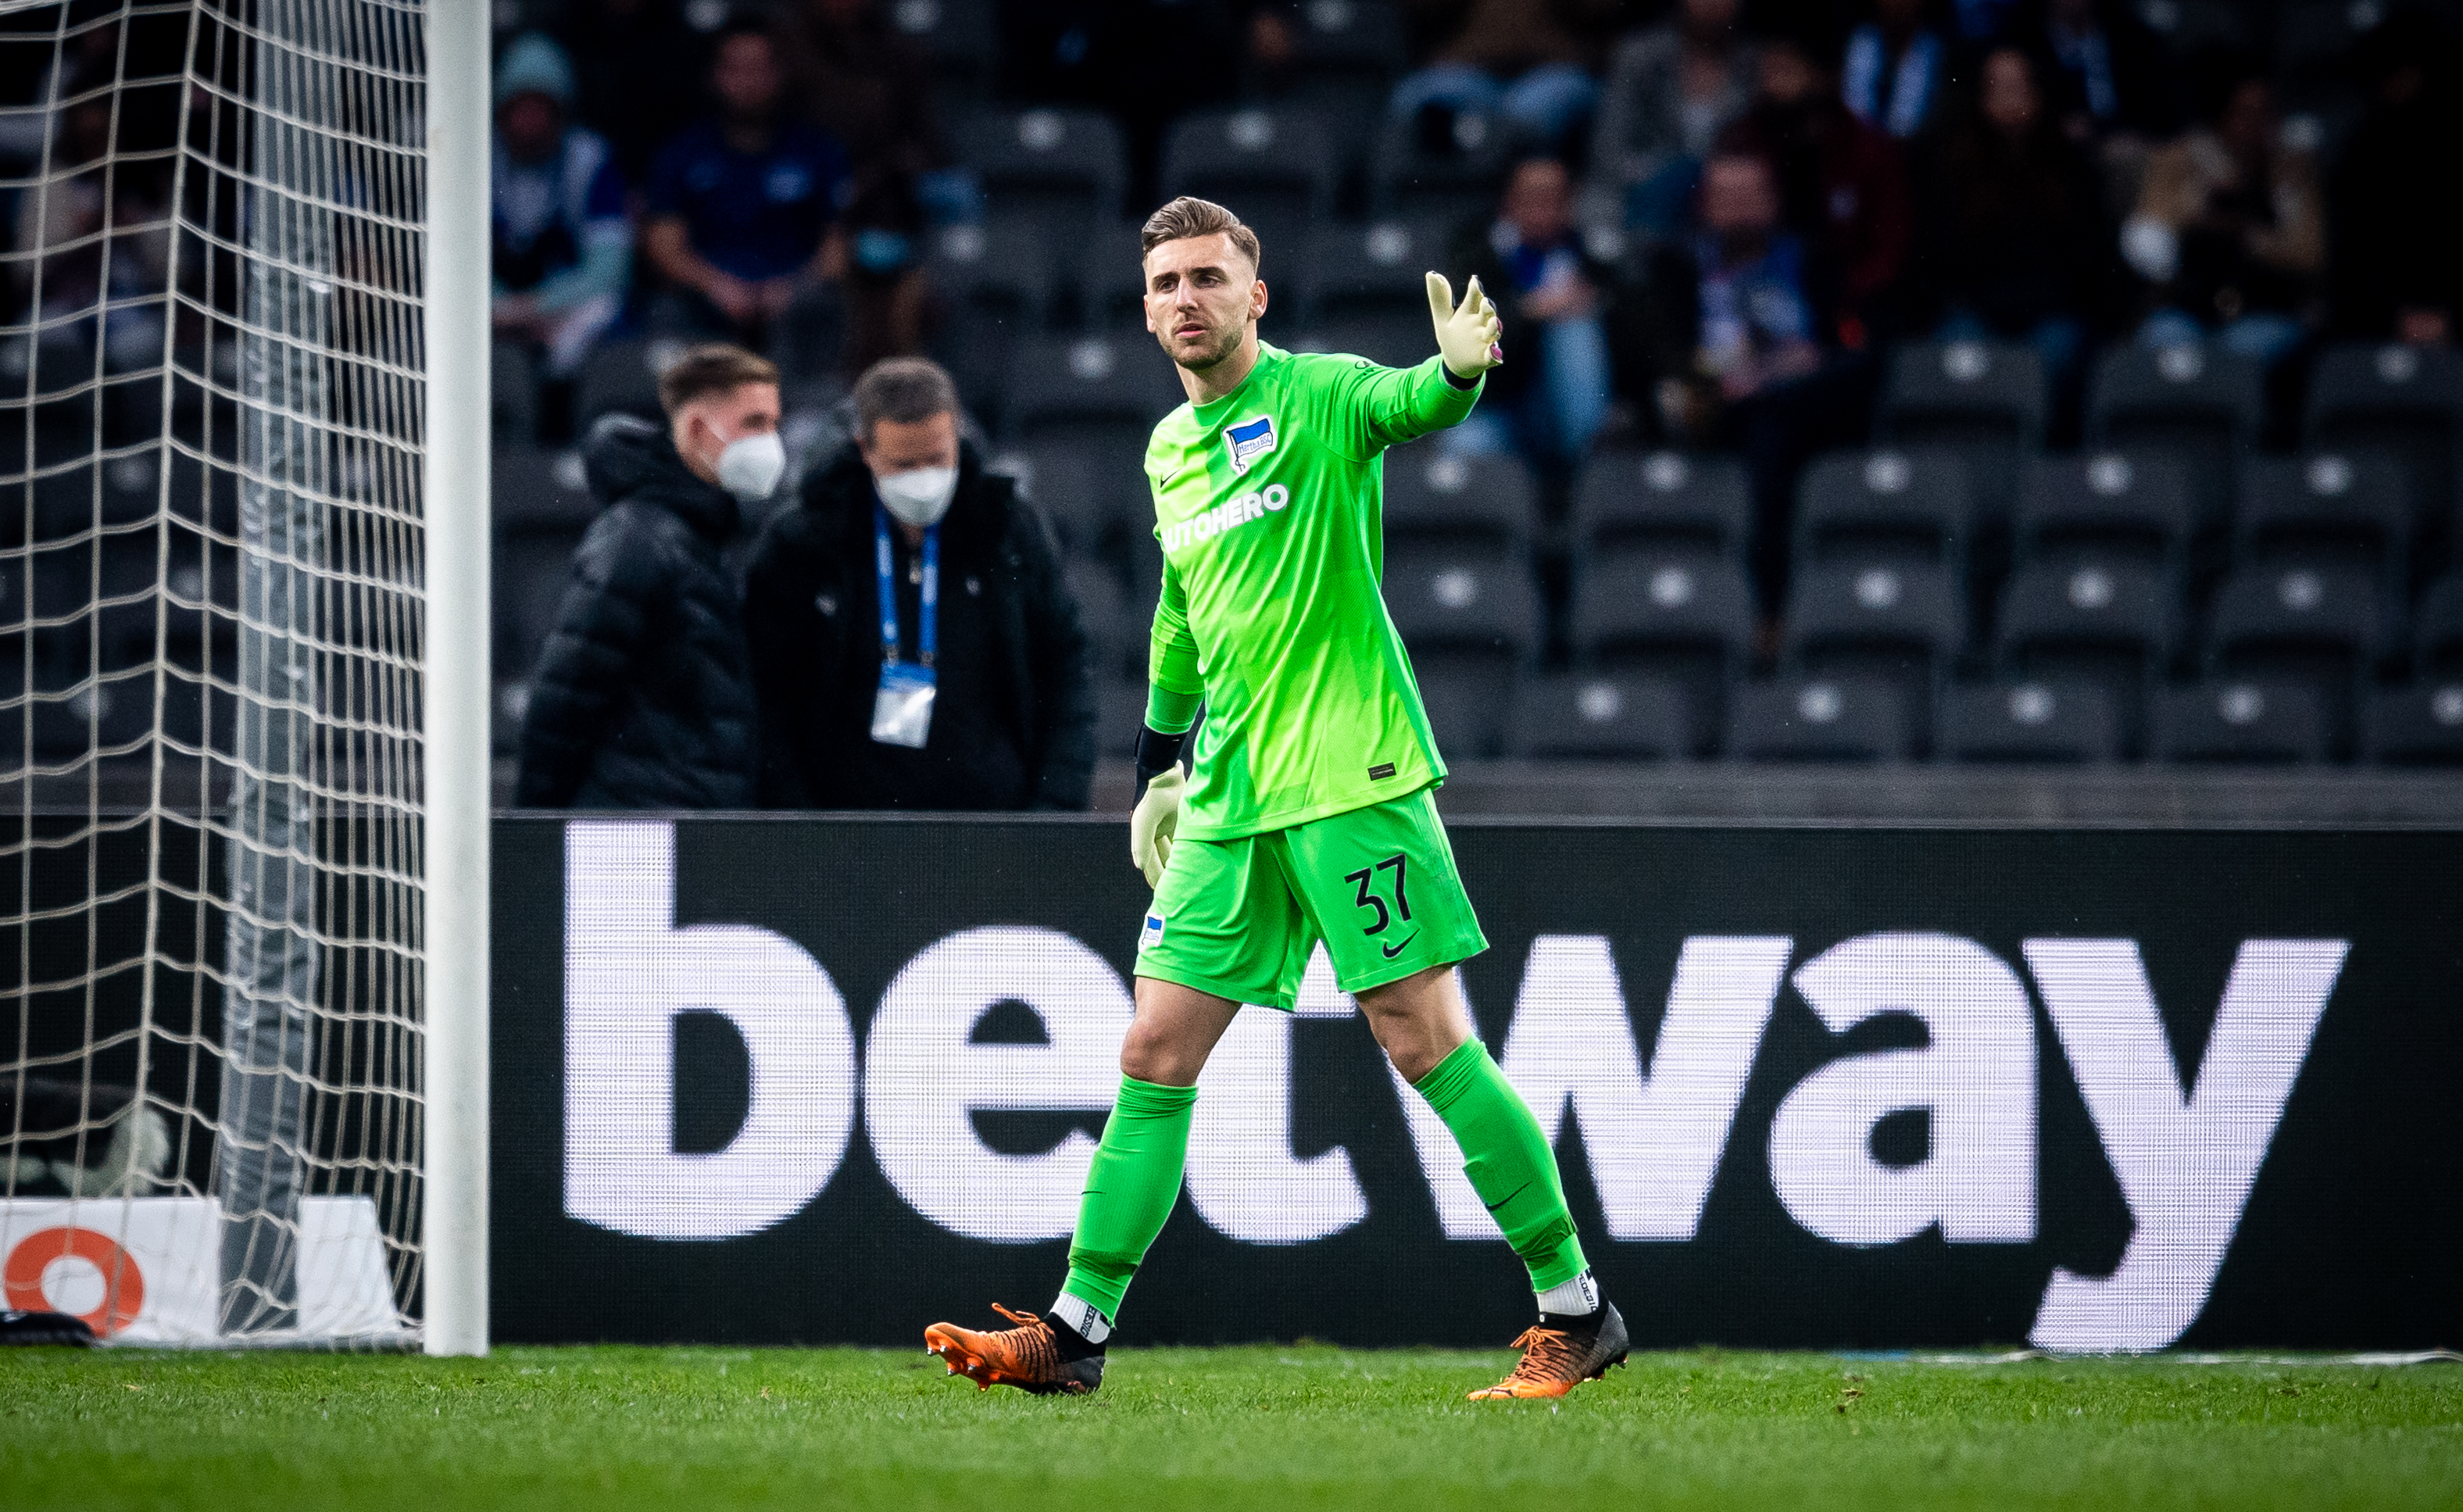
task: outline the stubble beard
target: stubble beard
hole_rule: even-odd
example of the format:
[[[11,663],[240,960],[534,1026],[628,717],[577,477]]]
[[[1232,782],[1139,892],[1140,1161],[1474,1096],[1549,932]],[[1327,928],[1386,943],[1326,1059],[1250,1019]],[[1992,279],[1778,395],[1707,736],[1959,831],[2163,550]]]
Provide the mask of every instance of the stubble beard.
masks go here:
[[[1205,373],[1223,362],[1237,350],[1247,328],[1245,321],[1220,333],[1210,346],[1189,356],[1185,356],[1176,350],[1171,353],[1177,366],[1193,373]]]

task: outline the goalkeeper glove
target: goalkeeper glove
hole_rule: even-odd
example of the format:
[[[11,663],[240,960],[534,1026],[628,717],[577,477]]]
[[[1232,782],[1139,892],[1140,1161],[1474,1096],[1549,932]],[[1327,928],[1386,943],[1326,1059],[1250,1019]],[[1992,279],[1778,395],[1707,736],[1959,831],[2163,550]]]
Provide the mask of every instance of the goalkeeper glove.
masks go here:
[[[1131,856],[1151,887],[1158,886],[1173,844],[1184,798],[1185,778],[1182,769],[1175,763],[1153,777],[1133,810],[1131,821]]]
[[[1502,362],[1501,321],[1475,274],[1468,281],[1460,307],[1454,305],[1450,282],[1442,274],[1432,271],[1426,275],[1427,290],[1440,352],[1446,369],[1467,383]]]

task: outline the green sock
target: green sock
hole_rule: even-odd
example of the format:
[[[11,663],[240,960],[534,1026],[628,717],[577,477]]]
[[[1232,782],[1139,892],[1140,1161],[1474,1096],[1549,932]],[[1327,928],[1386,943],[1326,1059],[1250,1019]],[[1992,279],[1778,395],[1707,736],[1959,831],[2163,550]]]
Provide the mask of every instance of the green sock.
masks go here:
[[[1127,1286],[1144,1254],[1166,1221],[1181,1188],[1196,1088],[1150,1084],[1124,1076],[1085,1185],[1063,1292],[1096,1307],[1107,1320],[1115,1319]]]
[[[1447,1125],[1465,1156],[1465,1173],[1512,1246],[1530,1270],[1535,1291],[1544,1292],[1581,1274],[1587,1265],[1564,1196],[1554,1153],[1532,1111],[1502,1074],[1483,1043],[1475,1038],[1458,1048],[1414,1085]]]

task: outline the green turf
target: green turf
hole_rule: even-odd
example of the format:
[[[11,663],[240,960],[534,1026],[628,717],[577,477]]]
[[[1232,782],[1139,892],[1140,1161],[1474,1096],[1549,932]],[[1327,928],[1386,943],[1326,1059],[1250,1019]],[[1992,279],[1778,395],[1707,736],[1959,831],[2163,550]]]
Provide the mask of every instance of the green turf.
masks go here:
[[[487,1361],[29,1350],[0,1352],[0,1508],[142,1507],[657,1508],[1063,1505],[1110,1512],[1352,1505],[1542,1509],[1749,1504],[1812,1512],[1871,1507],[2388,1507],[2463,1506],[2463,1367],[2370,1368],[2321,1363],[2033,1362],[1984,1366],[1717,1352],[1649,1355],[1561,1403],[1468,1404],[1461,1393],[1499,1373],[1507,1354],[1289,1348],[1119,1351],[1099,1397],[1051,1400],[975,1391],[917,1352],[506,1348]]]

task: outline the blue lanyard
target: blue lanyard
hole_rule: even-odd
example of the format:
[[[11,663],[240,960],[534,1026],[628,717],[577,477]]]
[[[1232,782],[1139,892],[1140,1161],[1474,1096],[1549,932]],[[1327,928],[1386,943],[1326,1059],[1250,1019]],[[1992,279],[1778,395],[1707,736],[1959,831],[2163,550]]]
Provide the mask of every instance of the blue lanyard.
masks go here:
[[[876,561],[882,646],[885,664],[897,662],[901,639],[893,567],[893,552],[889,521],[884,510],[876,502]],[[926,529],[923,545],[919,624],[920,664],[929,668],[934,663],[937,647],[938,553],[937,526]]]

